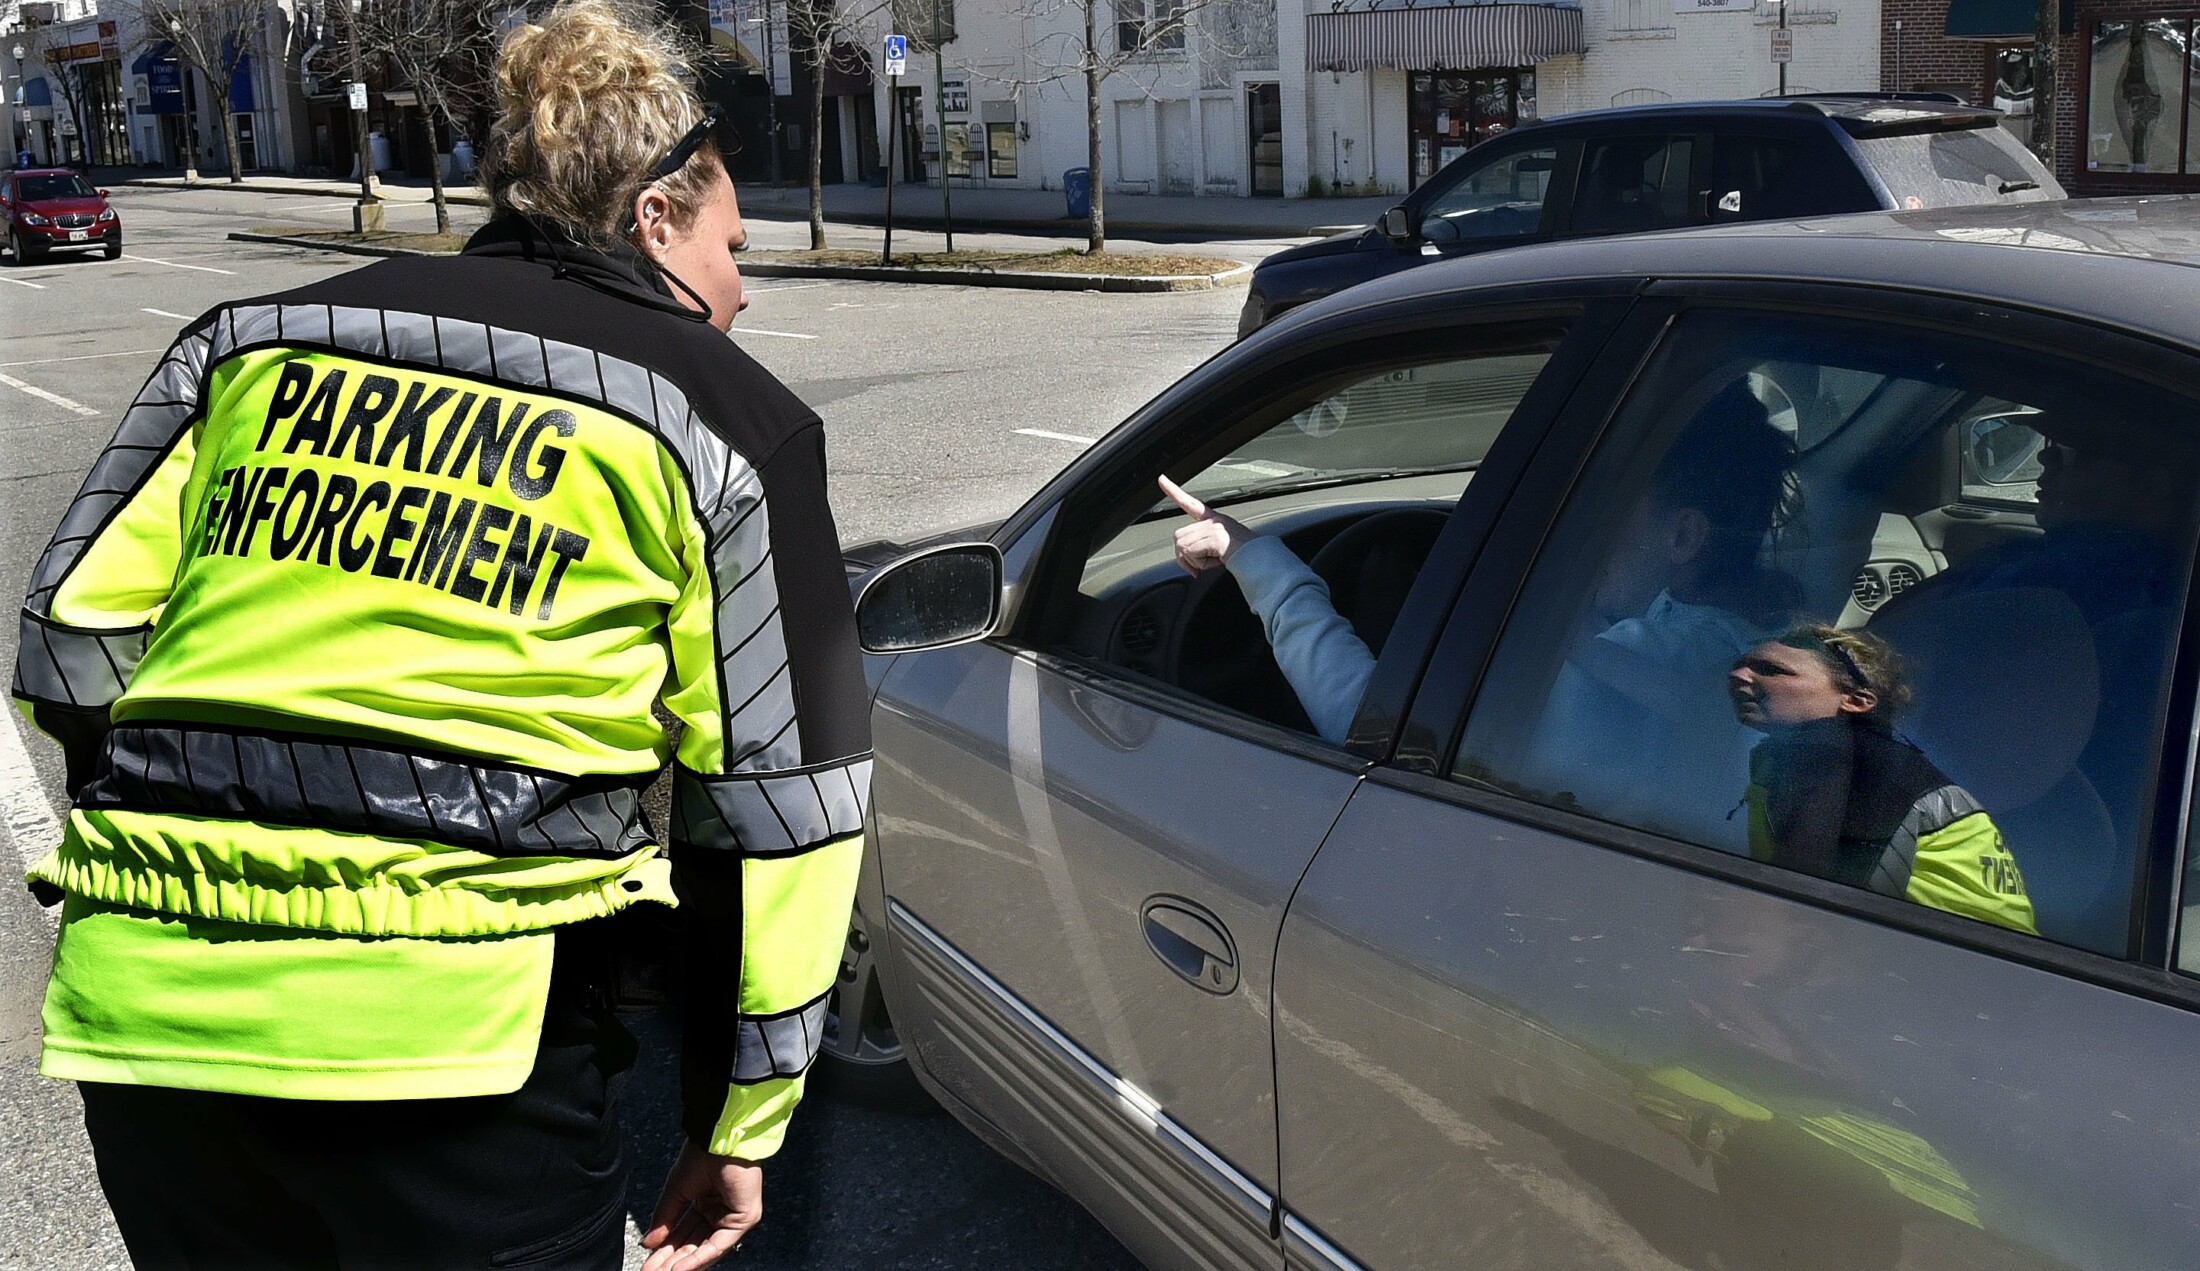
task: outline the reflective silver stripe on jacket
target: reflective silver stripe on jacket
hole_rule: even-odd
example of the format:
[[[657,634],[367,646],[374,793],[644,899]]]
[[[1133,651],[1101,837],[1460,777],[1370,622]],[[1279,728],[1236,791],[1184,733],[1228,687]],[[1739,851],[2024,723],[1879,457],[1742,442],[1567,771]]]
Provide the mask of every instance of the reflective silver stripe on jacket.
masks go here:
[[[122,724],[109,731],[94,779],[77,795],[77,806],[208,816],[434,842],[495,855],[618,857],[646,848],[654,841],[640,806],[639,787],[653,775],[574,777],[335,740],[201,727]]]
[[[706,776],[675,767],[672,812],[672,839],[705,848],[756,856],[791,855],[861,831],[867,806],[873,760],[868,758],[763,775]]]
[[[735,1066],[731,1079],[738,1086],[776,1079],[800,1076],[816,1056],[822,1040],[822,1028],[829,1000],[829,993],[789,1013],[768,1017],[741,1016],[737,1025]]]
[[[1876,864],[1866,885],[1874,892],[1905,900],[1921,839],[1985,809],[1961,786],[1949,784],[1928,792],[1915,801]]]

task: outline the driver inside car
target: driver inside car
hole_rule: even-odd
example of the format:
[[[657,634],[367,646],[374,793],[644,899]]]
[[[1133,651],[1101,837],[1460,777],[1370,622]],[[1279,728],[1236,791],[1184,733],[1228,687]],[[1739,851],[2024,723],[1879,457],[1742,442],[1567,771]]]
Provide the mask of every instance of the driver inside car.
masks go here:
[[[1530,783],[1568,794],[1600,817],[1647,815],[1667,829],[1743,851],[1747,843],[1723,816],[1746,777],[1750,735],[1736,723],[1723,691],[1724,672],[1742,653],[1785,623],[1797,597],[1793,580],[1759,567],[1758,554],[1791,513],[1793,447],[1743,381],[1735,380],[1709,399],[1675,440],[1616,537],[1531,744]],[[1375,656],[1331,602],[1328,585],[1280,541],[1211,510],[1163,476],[1161,490],[1194,520],[1175,534],[1176,559],[1190,574],[1227,567],[1260,620],[1279,665],[1321,738],[1344,740],[1374,667]]]

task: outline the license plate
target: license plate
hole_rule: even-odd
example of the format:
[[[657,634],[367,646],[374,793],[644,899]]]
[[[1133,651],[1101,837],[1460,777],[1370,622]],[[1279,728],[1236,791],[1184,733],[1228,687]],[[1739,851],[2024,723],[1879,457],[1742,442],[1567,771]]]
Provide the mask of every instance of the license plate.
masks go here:
[[[87,241],[89,237],[89,230],[70,230],[67,236],[69,242],[78,242]]]

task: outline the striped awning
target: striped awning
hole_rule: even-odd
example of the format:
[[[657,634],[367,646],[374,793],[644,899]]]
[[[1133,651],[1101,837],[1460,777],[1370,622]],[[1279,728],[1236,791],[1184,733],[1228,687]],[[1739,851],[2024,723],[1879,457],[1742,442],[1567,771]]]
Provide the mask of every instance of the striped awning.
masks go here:
[[[1533,66],[1550,58],[1584,52],[1582,13],[1578,7],[1537,4],[1459,4],[1308,15],[1309,69],[1315,71],[1356,71],[1369,69],[1444,70]]]

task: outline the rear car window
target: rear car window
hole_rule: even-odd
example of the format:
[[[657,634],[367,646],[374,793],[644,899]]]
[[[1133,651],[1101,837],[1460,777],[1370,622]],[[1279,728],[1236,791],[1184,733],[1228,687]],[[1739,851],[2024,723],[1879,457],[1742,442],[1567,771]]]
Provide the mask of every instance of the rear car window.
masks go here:
[[[1916,209],[2043,201],[2064,196],[2058,184],[2007,130],[1996,126],[1855,138],[1865,161],[1886,185],[1897,208]]]

